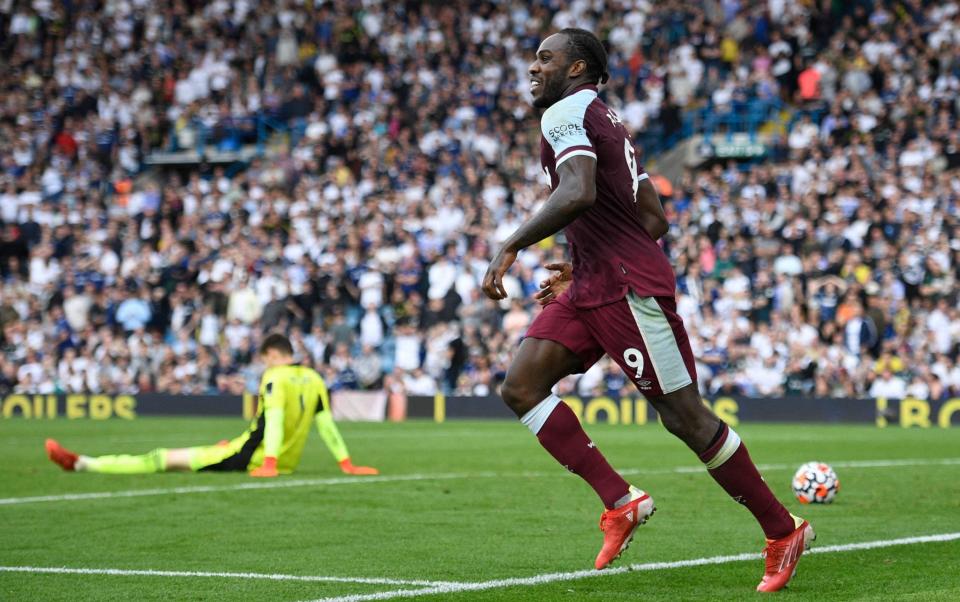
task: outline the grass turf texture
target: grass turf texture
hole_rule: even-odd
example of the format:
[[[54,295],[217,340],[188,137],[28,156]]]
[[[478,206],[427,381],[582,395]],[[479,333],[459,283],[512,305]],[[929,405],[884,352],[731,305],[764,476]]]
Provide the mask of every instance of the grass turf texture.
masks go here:
[[[322,485],[0,505],[0,566],[67,567],[258,573],[470,582],[588,569],[602,541],[596,522],[602,509],[587,485],[555,464],[522,426],[508,421],[340,425],[355,461],[379,467],[384,475],[480,475],[475,477]],[[791,510],[811,520],[819,535],[816,545],[831,545],[960,531],[960,464],[837,468],[842,488],[833,506],[801,506],[789,492],[793,470],[803,462],[960,458],[960,438],[955,431],[812,425],[743,425],[738,428],[757,463],[783,466],[763,471],[769,484]],[[615,467],[637,469],[629,480],[654,494],[659,510],[616,566],[760,551],[763,537],[748,511],[731,502],[704,471],[667,472],[674,467],[697,467],[696,457],[657,425],[644,426],[594,426],[587,429]],[[236,434],[244,425],[237,419],[153,419],[105,422],[8,420],[0,423],[0,498],[201,486],[227,487],[253,481],[243,474],[177,474],[122,476],[64,473],[46,460],[42,440],[49,435],[84,454],[141,453],[153,448],[204,444]],[[785,597],[792,599],[960,599],[960,577],[956,571],[960,541],[805,556]],[[206,577],[59,575],[0,572],[0,600],[47,600],[300,600],[416,588],[392,585],[263,581]],[[713,566],[637,572],[541,585],[432,596],[423,599],[488,600],[751,599],[763,568],[760,559]],[[280,480],[337,478],[341,476],[318,437],[311,436],[298,474]]]

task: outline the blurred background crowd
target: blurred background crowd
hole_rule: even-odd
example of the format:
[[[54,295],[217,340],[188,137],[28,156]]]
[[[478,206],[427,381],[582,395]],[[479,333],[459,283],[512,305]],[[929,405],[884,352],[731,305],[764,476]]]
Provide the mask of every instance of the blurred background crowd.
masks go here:
[[[744,161],[708,160],[658,181],[672,228],[662,243],[678,274],[678,305],[692,339],[704,393],[942,398],[960,393],[960,314],[955,286],[960,266],[960,6],[954,1],[680,1],[470,2],[290,1],[0,0],[0,392],[239,392],[257,385],[253,354],[264,331],[289,331],[302,361],[319,369],[333,389],[494,394],[518,341],[539,309],[531,297],[547,274],[541,266],[565,257],[562,235],[524,252],[506,283],[510,301],[485,300],[478,286],[491,253],[547,196],[539,158],[539,115],[528,105],[526,69],[540,40],[553,30],[573,25],[597,31],[609,44],[611,81],[601,92],[635,134],[650,173],[666,168],[662,154],[696,130],[690,123],[735,124],[726,117],[759,107],[775,107],[776,123],[762,124],[766,156]],[[632,394],[618,368],[605,358],[585,375],[564,380],[563,393]],[[227,152],[258,147],[243,163],[203,161],[173,169],[153,165],[151,157],[197,150]]]

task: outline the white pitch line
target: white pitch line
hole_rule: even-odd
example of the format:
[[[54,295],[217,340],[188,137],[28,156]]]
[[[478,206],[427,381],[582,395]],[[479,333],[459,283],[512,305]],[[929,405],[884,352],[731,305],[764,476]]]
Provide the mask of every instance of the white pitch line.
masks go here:
[[[708,565],[716,565],[744,561],[761,559],[758,553],[744,553],[735,555],[707,557],[669,562],[655,562],[629,565],[600,571],[590,570],[541,574],[529,577],[503,579],[472,583],[461,583],[435,586],[411,590],[397,590],[367,594],[362,594],[323,598],[312,602],[361,602],[402,598],[410,598],[443,594],[449,594],[524,586],[535,586],[558,582],[616,575],[634,571],[652,571]],[[946,542],[960,539],[960,532],[827,546],[812,549],[807,553],[820,554],[875,549],[895,546],[939,542]]]
[[[889,460],[872,460],[842,461],[830,463],[831,466],[843,468],[880,468],[902,466],[931,465],[951,465],[960,464],[960,458],[944,458],[940,459],[911,459]]]
[[[304,487],[393,482],[493,478],[548,478],[568,475],[566,471],[557,470],[546,472],[495,472],[386,475],[363,477],[340,477],[313,479],[299,479],[287,480],[283,478],[267,481],[254,481],[229,485],[191,486],[53,495],[0,498],[0,506],[5,506],[51,502],[140,497],[174,494],[191,494]],[[960,465],[960,458],[941,458],[937,459],[907,459],[836,461],[830,463],[833,467],[846,468],[879,468],[903,466],[935,466]],[[684,466],[661,469],[623,469],[618,472],[624,475],[654,475],[700,473],[705,471],[704,466]],[[764,471],[793,469],[796,464],[758,464],[758,469]]]
[[[459,585],[459,582],[416,580],[404,580],[385,578],[342,577],[328,576],[306,576],[283,574],[278,574],[227,572],[180,571],[98,568],[8,566],[0,566],[0,572],[11,572],[41,574],[61,574],[162,577],[203,577],[281,581],[320,582],[407,586],[431,586],[435,587]]]
[[[915,459],[863,460],[839,461],[828,462],[833,468],[882,468],[906,466],[937,466],[960,465],[960,458],[919,458]],[[664,470],[629,469],[620,470],[619,472],[624,475],[688,473],[700,473],[705,471],[704,467],[702,465],[680,467]],[[798,464],[776,463],[758,464],[757,469],[761,471],[780,470],[790,470],[796,468]]]
[[[305,487],[325,485],[347,485],[373,483],[430,480],[441,480],[498,476],[491,473],[461,474],[455,473],[438,473],[436,474],[417,474],[388,476],[344,477],[287,480],[282,478],[268,481],[254,481],[218,486],[193,486],[82,493],[26,497],[0,498],[0,506],[31,503],[116,498],[122,498],[176,494],[186,494]]]

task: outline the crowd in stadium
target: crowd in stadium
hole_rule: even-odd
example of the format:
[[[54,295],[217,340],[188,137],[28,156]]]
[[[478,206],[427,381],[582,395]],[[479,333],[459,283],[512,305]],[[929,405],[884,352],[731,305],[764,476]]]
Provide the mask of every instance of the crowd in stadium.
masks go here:
[[[662,245],[677,269],[679,310],[693,339],[701,387],[707,394],[938,397],[960,394],[960,312],[955,288],[960,269],[960,5],[951,1],[625,1],[392,3],[369,1],[60,2],[0,0],[0,327],[0,392],[239,392],[257,386],[253,353],[265,331],[289,331],[302,361],[318,368],[332,388],[387,389],[412,393],[494,394],[515,346],[539,308],[532,298],[549,262],[565,258],[561,238],[524,251],[506,284],[511,301],[485,300],[478,286],[491,253],[547,196],[539,159],[538,116],[528,103],[526,68],[545,33],[570,25],[593,29],[609,42],[611,79],[602,92],[634,132],[679,133],[685,112],[705,108],[720,115],[754,99],[780,99],[789,121],[770,130],[768,160],[753,163],[715,162],[687,171],[662,199],[672,226]],[[229,150],[254,142],[264,119],[276,130],[266,153],[243,170],[203,164],[189,172],[145,170],[150,153],[193,149],[201,136],[209,148]],[[563,393],[631,394],[629,381],[605,359],[585,375],[562,382]]]

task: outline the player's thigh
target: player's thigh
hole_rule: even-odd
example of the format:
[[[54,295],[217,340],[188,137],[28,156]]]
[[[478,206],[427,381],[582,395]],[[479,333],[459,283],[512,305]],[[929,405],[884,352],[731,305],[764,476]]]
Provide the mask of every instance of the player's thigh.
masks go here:
[[[579,318],[576,311],[569,305],[554,302],[545,307],[528,330],[508,371],[500,392],[506,402],[520,416],[548,396],[554,385],[567,375],[583,372],[595,363],[603,354],[602,348]]]
[[[538,402],[548,395],[553,386],[567,375],[583,371],[583,363],[580,357],[561,344],[552,340],[526,337],[522,342],[505,378],[502,390],[505,398],[529,397],[532,393]]]
[[[234,458],[238,457],[239,451],[231,442],[225,442],[220,444],[168,450],[167,459],[167,471],[198,471],[221,470],[245,470],[246,463],[231,462]],[[238,467],[233,466],[235,463]]]
[[[696,382],[696,376],[692,351],[681,318],[676,314],[674,301],[669,298],[639,297],[631,293],[623,300],[586,311],[587,323],[593,335],[600,343],[607,354],[617,363],[638,389],[648,398],[656,398],[683,390]]]

